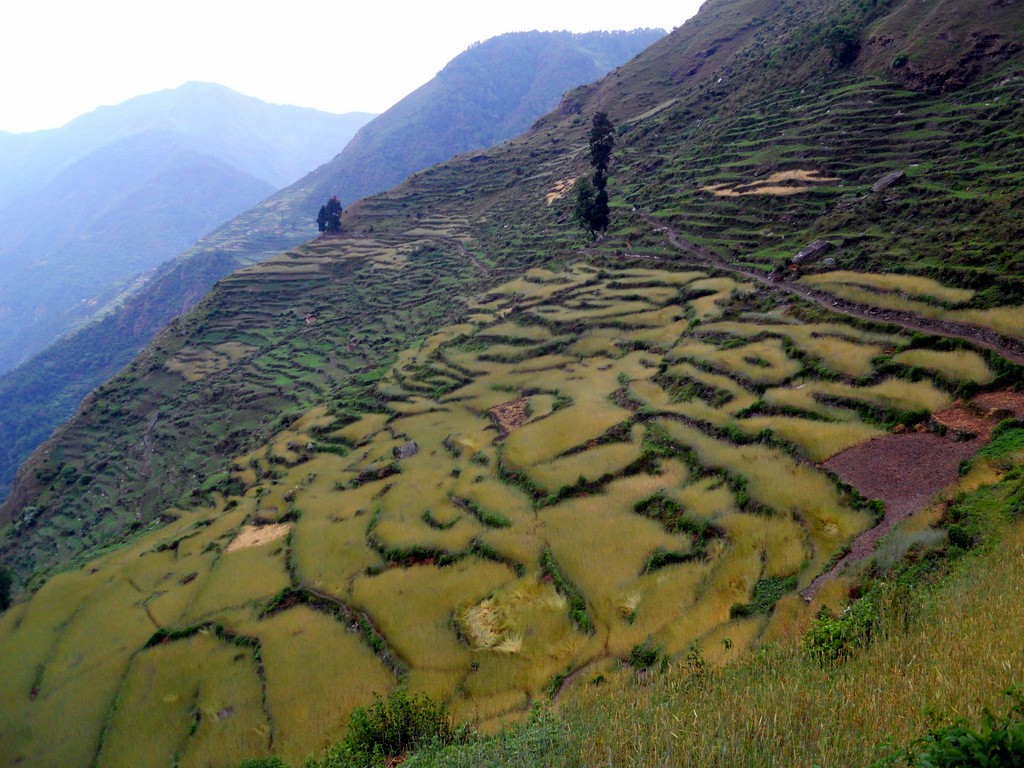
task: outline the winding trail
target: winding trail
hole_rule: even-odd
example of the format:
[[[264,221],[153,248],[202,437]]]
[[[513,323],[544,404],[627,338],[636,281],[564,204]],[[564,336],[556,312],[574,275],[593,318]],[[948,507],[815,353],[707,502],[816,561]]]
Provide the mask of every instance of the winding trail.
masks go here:
[[[909,330],[962,340],[993,351],[1013,363],[1024,366],[1024,342],[981,326],[949,320],[923,317],[913,312],[879,308],[868,304],[847,300],[823,291],[783,280],[775,281],[760,271],[735,265],[710,249],[686,240],[671,227],[654,221],[647,215],[641,215],[649,224],[657,224],[655,232],[662,232],[671,246],[701,262],[746,278],[772,291],[799,297],[817,304],[833,312],[871,321],[890,324]],[[850,551],[832,567],[819,575],[800,594],[808,602],[821,587],[845,566],[868,558],[876,551],[878,543],[896,524],[927,504],[935,494],[934,478],[927,479],[926,488],[903,477],[889,477],[891,470],[914,463],[912,455],[897,457],[884,450],[874,457],[866,457],[868,464],[875,463],[865,484],[854,482],[866,496],[886,501],[886,514],[878,524],[863,532],[851,542]],[[923,435],[886,435],[878,440],[931,440],[941,442],[942,446],[930,446],[931,450],[951,454],[956,461],[937,461],[957,468],[959,461],[972,455],[985,441],[982,435],[969,442],[956,444],[931,434]],[[664,261],[661,257],[630,253],[629,256]],[[943,487],[954,481],[956,477],[944,477]],[[921,446],[913,446],[910,454],[921,451]]]
[[[720,269],[741,275],[773,291],[798,296],[837,313],[877,322],[896,325],[905,329],[958,339],[992,350],[1013,363],[1024,366],[1024,342],[984,327],[955,321],[922,317],[912,312],[879,308],[868,304],[851,301],[837,297],[827,292],[784,281],[775,282],[762,272],[732,264],[711,250],[686,240],[670,227],[662,225],[657,229],[664,232],[668,241],[673,247]]]

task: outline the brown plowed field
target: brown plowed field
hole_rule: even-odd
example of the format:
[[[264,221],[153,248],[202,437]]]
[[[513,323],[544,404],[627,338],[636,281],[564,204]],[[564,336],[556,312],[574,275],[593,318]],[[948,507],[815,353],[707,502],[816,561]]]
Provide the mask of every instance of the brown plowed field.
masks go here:
[[[863,533],[852,542],[850,550],[831,570],[818,576],[801,594],[810,601],[821,585],[847,564],[857,562],[873,554],[878,542],[899,522],[927,506],[940,490],[957,481],[961,462],[969,458],[983,445],[991,431],[989,426],[984,437],[966,441],[957,441],[928,432],[885,435],[853,447],[833,457],[822,465],[867,497],[884,501],[886,506],[884,518],[879,524]]]
[[[1024,418],[1024,392],[1008,391],[992,392],[979,395],[974,399],[974,403],[986,410],[1006,410],[1012,412],[1017,418]]]

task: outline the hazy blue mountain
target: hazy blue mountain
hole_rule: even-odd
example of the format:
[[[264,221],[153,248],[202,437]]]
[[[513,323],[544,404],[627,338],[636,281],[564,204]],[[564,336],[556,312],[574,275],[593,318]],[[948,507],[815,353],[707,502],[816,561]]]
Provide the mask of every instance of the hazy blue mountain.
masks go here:
[[[192,245],[198,237],[334,155],[371,116],[363,113],[333,115],[302,108],[271,105],[216,85],[192,82],[179,88],[142,96],[113,107],[102,107],[56,130],[0,136],[0,371],[7,371],[80,323],[93,319],[162,262]]]
[[[280,189],[336,154],[357,129],[374,115],[356,112],[337,115],[306,108],[269,104],[213,83],[189,82],[180,87],[139,96],[114,106],[104,106],[75,119],[60,128],[22,134],[0,133],[0,209],[11,200],[43,185],[74,162],[107,145],[154,129],[173,131],[196,148]]]
[[[81,398],[127,363],[165,323],[197,302],[217,280],[243,265],[254,263],[316,236],[315,213],[328,195],[336,193],[346,204],[360,196],[388,188],[410,174],[462,152],[484,148],[516,135],[558,104],[563,92],[597,79],[622,64],[664,35],[664,30],[637,30],[629,32],[532,32],[507,34],[475,45],[454,59],[433,79],[365,126],[351,143],[337,141],[331,161],[207,235],[192,248],[156,269],[151,279],[101,319],[62,339],[0,379],[0,496],[5,492],[20,462],[64,420],[71,416]],[[158,194],[138,196],[159,208],[173,191],[163,185]]]

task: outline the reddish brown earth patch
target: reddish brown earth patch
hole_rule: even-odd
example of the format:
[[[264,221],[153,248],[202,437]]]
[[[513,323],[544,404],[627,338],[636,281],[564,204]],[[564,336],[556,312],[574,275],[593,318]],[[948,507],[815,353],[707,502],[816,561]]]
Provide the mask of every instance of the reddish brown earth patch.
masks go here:
[[[1024,418],[1024,392],[1004,391],[999,391],[979,395],[972,401],[980,407],[989,411],[998,410],[1004,410],[1012,412],[1017,418]]]
[[[502,436],[506,435],[524,424],[528,420],[527,407],[529,398],[523,397],[493,407],[488,411],[496,421]]]
[[[951,431],[957,433],[974,435],[981,439],[986,441],[990,438],[992,429],[994,425],[991,419],[977,412],[977,408],[973,408],[967,405],[958,403],[952,407],[932,416],[933,421]]]
[[[829,571],[818,576],[801,594],[809,601],[822,585],[846,564],[857,562],[873,554],[879,541],[899,522],[925,508],[939,491],[957,481],[960,465],[990,439],[996,411],[1009,411],[1019,418],[1024,418],[1024,392],[1006,390],[978,395],[969,404],[959,403],[948,409],[933,415],[933,420],[955,433],[976,435],[973,439],[959,441],[927,432],[906,433],[886,435],[850,448],[833,457],[822,465],[868,498],[880,499],[886,503],[886,514],[879,524],[858,536],[851,544],[850,551]]]
[[[809,601],[822,585],[847,564],[858,562],[873,554],[879,541],[898,523],[926,507],[940,490],[958,481],[960,463],[972,456],[986,440],[978,438],[968,441],[956,441],[928,432],[912,432],[882,436],[837,454],[822,465],[867,497],[882,500],[886,506],[885,515],[879,524],[859,535],[850,545],[850,551],[833,568],[817,577],[801,594]]]
[[[880,499],[886,503],[887,519],[892,513],[904,518],[913,512],[924,508],[938,490],[957,481],[961,462],[973,455],[980,446],[981,440],[955,441],[927,432],[884,435],[841,452],[822,465],[869,498]]]

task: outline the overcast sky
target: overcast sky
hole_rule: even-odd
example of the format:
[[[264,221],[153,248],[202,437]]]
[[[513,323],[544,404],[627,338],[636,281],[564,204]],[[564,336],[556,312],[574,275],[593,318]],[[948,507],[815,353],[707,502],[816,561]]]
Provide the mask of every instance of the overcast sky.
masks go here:
[[[660,26],[670,31],[695,13],[701,0],[636,0],[606,4],[595,0],[512,0],[503,3],[457,0],[428,2],[369,0],[364,2],[292,0],[275,3],[233,0],[3,0],[0,9],[0,130],[20,132],[56,127],[97,107],[195,80],[215,82],[269,102],[295,104],[335,112],[358,111],[381,112],[426,81],[472,43],[505,32],[537,29],[582,31]]]

